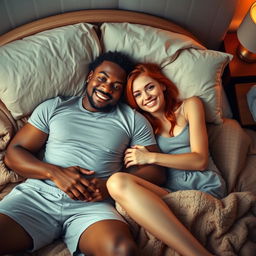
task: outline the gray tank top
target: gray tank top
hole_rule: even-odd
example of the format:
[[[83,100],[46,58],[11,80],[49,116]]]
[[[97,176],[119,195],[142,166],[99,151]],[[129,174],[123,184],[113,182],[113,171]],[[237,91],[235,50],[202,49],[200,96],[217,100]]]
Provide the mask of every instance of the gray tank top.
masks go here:
[[[187,124],[183,129],[177,136],[171,137],[165,137],[157,135],[156,138],[158,145],[160,149],[163,153],[174,154],[186,153],[191,152],[190,143],[189,129],[189,125]]]
[[[172,191],[185,190],[199,190],[210,194],[218,198],[223,198],[226,194],[226,184],[209,154],[209,165],[206,171],[187,170],[183,170],[171,168],[168,168],[167,179],[165,185],[166,188]],[[191,152],[189,128],[188,122],[184,128],[177,136],[171,137],[155,136],[160,149],[163,153],[172,154],[176,154],[187,153]]]

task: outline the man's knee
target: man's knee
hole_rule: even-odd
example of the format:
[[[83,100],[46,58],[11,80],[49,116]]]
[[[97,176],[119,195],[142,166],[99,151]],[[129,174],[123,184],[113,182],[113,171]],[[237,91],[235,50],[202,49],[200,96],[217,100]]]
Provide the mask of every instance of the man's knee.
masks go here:
[[[105,256],[135,256],[139,255],[138,252],[138,248],[135,242],[132,238],[125,236],[121,235],[119,236],[110,238],[110,237],[104,239],[97,243],[97,245],[93,244],[94,245],[90,244],[89,249],[88,246],[84,246],[80,243],[80,248],[81,252],[87,255],[100,256],[104,255]]]
[[[138,255],[137,250],[137,246],[134,240],[131,232],[128,225],[122,221],[116,220],[104,220],[95,223],[86,229],[80,237],[78,246],[81,252],[87,255],[100,256],[104,255],[105,256],[123,256]]]
[[[134,256],[138,255],[138,249],[136,243],[131,239],[129,239],[125,237],[119,237],[115,239],[111,242],[106,245],[108,247],[106,248],[111,256]]]
[[[138,255],[138,249],[134,241],[128,240],[124,241],[122,241],[116,244],[116,245],[114,249],[114,254],[112,255],[129,256],[134,256]]]

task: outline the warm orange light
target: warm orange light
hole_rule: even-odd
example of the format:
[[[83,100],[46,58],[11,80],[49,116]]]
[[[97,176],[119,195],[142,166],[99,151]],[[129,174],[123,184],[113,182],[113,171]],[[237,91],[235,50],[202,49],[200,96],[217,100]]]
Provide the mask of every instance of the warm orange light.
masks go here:
[[[250,11],[250,15],[254,23],[256,24],[256,1],[251,7]]]
[[[239,57],[245,61],[250,62],[256,62],[256,2],[254,2],[250,8],[250,9],[247,14],[244,18],[237,31],[237,36],[240,43],[237,52]]]
[[[237,9],[236,10],[232,21],[229,28],[230,31],[236,31],[240,24],[243,19],[243,18],[246,14],[255,1],[256,0],[242,0],[238,1]]]

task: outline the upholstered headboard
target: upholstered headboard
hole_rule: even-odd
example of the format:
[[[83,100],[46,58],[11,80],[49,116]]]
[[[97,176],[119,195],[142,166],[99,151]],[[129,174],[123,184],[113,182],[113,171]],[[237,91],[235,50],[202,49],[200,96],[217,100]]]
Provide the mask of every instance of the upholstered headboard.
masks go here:
[[[151,0],[70,0],[0,0],[0,34],[6,33],[12,29],[29,22],[52,15],[57,14],[86,9],[116,9],[131,10],[151,14],[168,19],[185,28],[191,32],[207,47],[211,49],[217,49],[225,35],[235,11],[238,0]]]

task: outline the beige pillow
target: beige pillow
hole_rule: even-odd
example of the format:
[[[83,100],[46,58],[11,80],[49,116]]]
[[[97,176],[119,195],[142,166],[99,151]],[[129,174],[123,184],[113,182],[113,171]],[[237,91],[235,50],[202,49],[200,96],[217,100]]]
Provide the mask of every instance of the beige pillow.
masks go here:
[[[105,49],[105,51],[109,51],[119,50],[124,52],[130,55],[135,61],[140,62],[153,62],[163,66],[164,65],[170,62],[170,57],[176,58],[174,57],[179,49],[194,47],[201,49],[205,48],[204,47],[188,36],[144,25],[125,23],[103,23],[101,26],[102,37],[102,41]]]
[[[231,55],[213,50],[200,50],[191,48],[181,50],[175,61],[165,66],[162,70],[165,75],[179,88],[180,96],[183,99],[193,96],[197,96],[200,97],[204,104],[206,116],[206,121],[210,123],[221,123],[223,115],[222,110],[222,97],[224,97],[222,87],[222,82],[221,78],[225,67],[231,59]]]
[[[102,39],[106,51],[111,50],[122,50],[131,56],[138,62],[151,62],[159,64],[162,68],[164,73],[176,84],[180,91],[181,98],[185,98],[193,96],[199,96],[204,103],[206,112],[206,121],[212,123],[222,123],[222,97],[223,91],[221,82],[221,78],[224,68],[231,59],[232,55],[216,51],[208,50],[197,42],[187,36],[143,25],[123,23],[106,23],[101,26],[102,35]]]
[[[66,26],[42,32],[8,44],[0,47],[0,98],[16,120],[32,112],[37,105],[46,99],[60,95],[81,95],[83,91],[85,77],[88,71],[88,64],[100,54],[101,50],[100,44],[96,33],[92,25],[80,23],[80,24]]]

